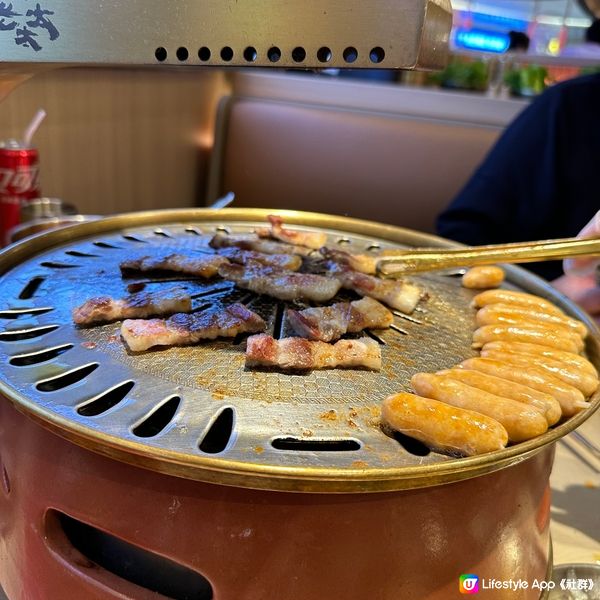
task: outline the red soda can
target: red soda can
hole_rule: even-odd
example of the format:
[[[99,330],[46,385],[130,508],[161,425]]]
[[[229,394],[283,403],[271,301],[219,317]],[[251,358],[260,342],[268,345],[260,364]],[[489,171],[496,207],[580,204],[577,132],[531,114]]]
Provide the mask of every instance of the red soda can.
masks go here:
[[[14,227],[20,223],[20,216],[21,206],[32,199],[40,197],[39,178],[39,157],[37,149],[24,146],[15,140],[0,142],[0,245],[6,245],[8,241],[8,232]]]

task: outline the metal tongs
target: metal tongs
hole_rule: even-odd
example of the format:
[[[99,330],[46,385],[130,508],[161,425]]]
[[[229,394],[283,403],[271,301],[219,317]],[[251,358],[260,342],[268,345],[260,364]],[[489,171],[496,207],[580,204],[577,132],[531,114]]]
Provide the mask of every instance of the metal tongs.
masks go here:
[[[376,273],[385,278],[396,278],[408,273],[412,273],[500,263],[522,263],[556,259],[563,259],[578,256],[600,256],[600,238],[566,238],[553,240],[449,249],[439,249],[433,248],[401,250],[386,250],[377,260]]]

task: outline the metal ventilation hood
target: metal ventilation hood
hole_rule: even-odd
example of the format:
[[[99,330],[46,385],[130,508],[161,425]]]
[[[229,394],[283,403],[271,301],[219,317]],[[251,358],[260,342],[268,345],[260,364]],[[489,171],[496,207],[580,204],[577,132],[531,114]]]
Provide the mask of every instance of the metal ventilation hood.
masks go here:
[[[307,0],[293,2],[289,0],[106,0],[101,2],[89,0],[0,0],[0,73],[27,73],[41,68],[75,65],[151,65],[309,68],[365,68],[434,69],[444,67],[452,21],[451,0]]]

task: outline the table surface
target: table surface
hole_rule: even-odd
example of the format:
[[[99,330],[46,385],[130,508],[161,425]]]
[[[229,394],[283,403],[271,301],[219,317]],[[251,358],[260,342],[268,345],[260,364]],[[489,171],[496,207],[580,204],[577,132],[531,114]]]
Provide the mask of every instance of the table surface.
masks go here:
[[[557,444],[556,458],[551,478],[552,496],[551,527],[554,555],[554,564],[575,563],[600,563],[600,456],[596,456],[586,449],[571,433]],[[600,448],[600,409],[577,430]]]

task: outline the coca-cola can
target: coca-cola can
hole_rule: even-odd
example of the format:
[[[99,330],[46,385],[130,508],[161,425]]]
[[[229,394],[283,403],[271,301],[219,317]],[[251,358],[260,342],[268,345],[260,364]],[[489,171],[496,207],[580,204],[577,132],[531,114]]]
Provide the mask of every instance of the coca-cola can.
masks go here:
[[[0,246],[9,243],[8,232],[14,227],[20,223],[20,214],[22,205],[35,198],[40,197],[39,178],[39,157],[37,149],[24,146],[15,140],[0,142]]]

